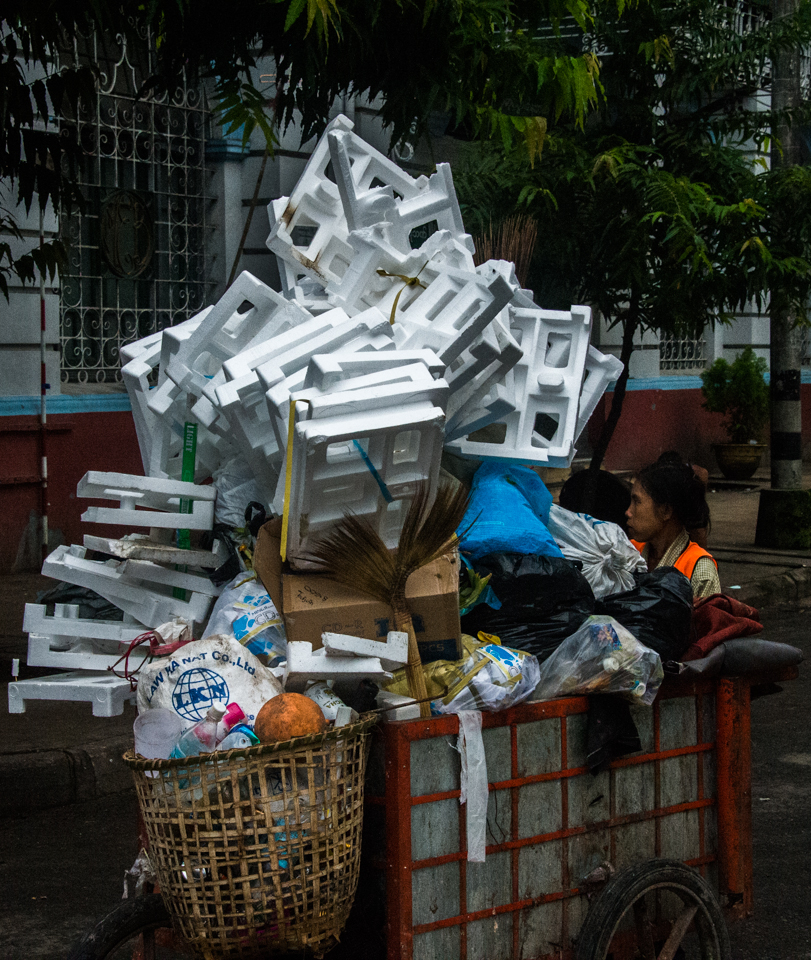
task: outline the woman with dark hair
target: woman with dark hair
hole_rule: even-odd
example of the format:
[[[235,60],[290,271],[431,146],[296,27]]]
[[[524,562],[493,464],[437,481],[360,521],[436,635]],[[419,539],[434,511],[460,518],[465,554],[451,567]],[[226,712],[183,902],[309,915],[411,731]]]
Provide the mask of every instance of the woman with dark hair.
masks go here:
[[[707,527],[709,521],[709,508],[706,500],[704,483],[696,476],[691,465],[685,462],[675,453],[668,452],[638,474],[631,492],[631,503],[626,513],[629,536],[646,561],[650,570],[663,566],[673,566],[690,579],[694,597],[710,596],[721,591],[716,562],[708,552],[691,540],[687,530]]]

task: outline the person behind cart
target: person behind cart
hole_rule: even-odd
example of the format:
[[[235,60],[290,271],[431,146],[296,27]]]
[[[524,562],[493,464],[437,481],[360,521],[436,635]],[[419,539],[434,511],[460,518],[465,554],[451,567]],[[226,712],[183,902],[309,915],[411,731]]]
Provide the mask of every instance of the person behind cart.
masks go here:
[[[639,472],[631,490],[631,503],[626,513],[629,537],[646,561],[650,572],[660,566],[673,566],[690,579],[694,597],[709,596],[722,592],[716,562],[710,553],[691,539],[688,530],[706,528],[709,523],[709,507],[706,501],[706,488],[691,466],[675,454],[669,452]]]

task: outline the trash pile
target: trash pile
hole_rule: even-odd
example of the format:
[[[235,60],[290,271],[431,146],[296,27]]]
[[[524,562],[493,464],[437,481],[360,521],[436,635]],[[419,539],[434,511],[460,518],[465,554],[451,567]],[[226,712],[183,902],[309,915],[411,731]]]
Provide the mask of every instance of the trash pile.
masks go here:
[[[122,612],[123,620],[102,622],[79,617],[76,603],[58,603],[52,615],[40,604],[28,604],[24,627],[30,638],[29,663],[72,671],[19,684],[10,709],[20,712],[33,696],[91,700],[100,715],[119,713],[132,691],[111,672],[125,646],[147,631],[182,620],[194,636],[231,635],[269,663],[285,661],[296,676],[318,674],[322,632],[360,633],[349,629],[319,630],[287,646],[280,602],[273,603],[260,580],[248,578],[254,533],[264,517],[281,517],[280,551],[289,571],[308,570],[308,550],[347,510],[369,521],[389,547],[397,546],[408,504],[420,484],[436,492],[443,449],[467,458],[568,467],[577,438],[620,364],[590,346],[591,310],[543,311],[517,282],[512,264],[497,260],[475,266],[473,240],[465,233],[449,167],[441,163],[434,175],[414,178],[356,136],[350,120],[340,115],[327,127],[291,196],[271,202],[269,248],[277,257],[283,289],[280,294],[244,271],[216,303],[180,324],[122,347],[122,373],[132,406],[145,477],[89,471],[78,485],[77,496],[108,503],[86,507],[82,520],[127,529],[122,537],[86,535],[83,545],[60,546],[46,559],[42,573],[105,598]],[[443,625],[428,659],[461,654],[458,626]],[[417,249],[411,249],[411,230],[428,224],[437,230]],[[151,655],[141,644],[130,651],[128,673]],[[255,522],[243,519],[250,503]]]

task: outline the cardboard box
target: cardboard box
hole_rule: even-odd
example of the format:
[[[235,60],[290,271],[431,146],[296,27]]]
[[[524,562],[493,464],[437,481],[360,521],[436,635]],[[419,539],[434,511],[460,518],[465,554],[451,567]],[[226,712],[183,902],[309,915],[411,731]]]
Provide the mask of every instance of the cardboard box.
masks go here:
[[[322,646],[321,634],[325,632],[347,634],[385,642],[388,632],[395,629],[393,613],[390,607],[360,592],[336,583],[323,574],[293,572],[282,562],[280,554],[281,521],[277,518],[268,522],[260,529],[254,555],[254,568],[284,619],[288,640],[310,642],[315,650]],[[423,662],[427,663],[438,659],[455,660],[462,656],[458,599],[459,557],[455,552],[446,555],[418,570],[407,580],[406,593]]]

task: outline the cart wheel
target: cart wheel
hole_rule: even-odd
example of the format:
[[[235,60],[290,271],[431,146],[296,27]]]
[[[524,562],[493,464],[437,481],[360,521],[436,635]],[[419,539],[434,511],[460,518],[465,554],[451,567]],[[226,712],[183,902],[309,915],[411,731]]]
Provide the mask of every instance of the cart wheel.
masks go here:
[[[179,942],[173,933],[169,916],[160,894],[150,894],[122,901],[115,909],[99,922],[97,926],[85,936],[70,955],[69,960],[182,960],[189,960],[190,954]]]
[[[583,924],[577,941],[576,960],[731,960],[731,949],[725,921],[720,907],[709,885],[695,870],[676,860],[655,859],[632,866],[616,875],[594,900]]]

